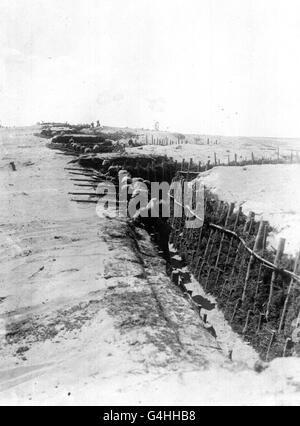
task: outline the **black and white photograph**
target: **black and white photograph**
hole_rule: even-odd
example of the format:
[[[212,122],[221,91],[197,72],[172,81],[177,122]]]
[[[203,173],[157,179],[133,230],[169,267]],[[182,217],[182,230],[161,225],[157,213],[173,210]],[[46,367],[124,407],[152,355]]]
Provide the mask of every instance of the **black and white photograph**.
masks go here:
[[[296,0],[0,0],[0,406],[77,406],[98,408],[97,423],[171,423],[178,420],[200,424],[199,406],[300,406],[300,2]]]

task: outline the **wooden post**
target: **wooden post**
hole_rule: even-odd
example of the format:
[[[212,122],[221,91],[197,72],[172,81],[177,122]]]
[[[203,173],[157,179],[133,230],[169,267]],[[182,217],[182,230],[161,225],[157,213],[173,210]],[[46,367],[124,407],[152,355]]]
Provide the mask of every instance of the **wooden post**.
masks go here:
[[[259,291],[260,280],[262,272],[263,265],[261,262],[259,269],[258,275],[256,281],[256,288],[254,298],[254,305],[253,309],[255,309],[256,301],[257,296]],[[264,254],[264,250],[266,249],[266,245],[268,234],[268,222],[266,221],[265,223],[263,235],[262,248],[262,254]]]
[[[226,228],[227,225],[232,214],[234,210],[235,204],[233,203],[231,203],[228,209],[227,214],[225,221],[224,227]],[[221,254],[224,238],[224,233],[222,233],[221,241],[220,244],[218,252],[216,261],[215,266],[216,267],[218,266],[219,260]]]
[[[285,299],[283,310],[281,316],[280,323],[278,328],[278,332],[280,333],[283,327],[283,325],[286,313],[289,300],[291,292],[292,292],[295,282],[293,278],[291,278],[288,290],[287,295]],[[300,251],[298,251],[296,256],[295,261],[293,272],[297,275],[300,271]]]
[[[246,320],[245,325],[242,331],[242,334],[245,335],[247,330],[250,318],[250,315],[252,315],[255,313],[251,310],[248,310]]]
[[[236,213],[236,217],[233,229],[234,233],[235,232],[238,225],[239,218],[242,213],[242,208],[240,205],[238,212]],[[229,257],[233,242],[234,239],[233,235],[230,240],[230,242],[227,255],[226,257],[225,266],[226,267],[228,263],[229,259]]]
[[[189,181],[190,173],[190,163],[188,163],[187,166],[187,173],[186,177],[187,181]]]
[[[185,165],[185,159],[182,159],[182,163],[181,170],[184,171]]]
[[[246,232],[250,233],[253,221],[254,221],[254,217],[255,217],[253,212],[249,212],[249,214],[245,223],[243,230],[243,234],[247,233]],[[229,282],[231,282],[234,274],[235,268],[236,267],[240,252],[241,247],[243,247],[241,242],[239,242],[236,252],[236,253],[232,267],[231,273],[230,275]]]
[[[236,153],[234,154],[235,160],[235,164],[237,167],[237,154]]]
[[[253,165],[255,163],[255,159],[253,151],[251,154],[251,159]]]
[[[246,229],[246,232],[247,230],[249,236],[250,236],[253,226],[255,217],[255,213],[254,212],[250,212],[249,216],[250,218],[249,225]]]
[[[213,229],[211,229],[210,232],[206,247],[205,248],[205,249],[202,260],[200,268],[197,275],[198,281],[200,277],[202,272],[203,267],[206,261],[206,257],[210,246],[210,242],[213,236]],[[197,266],[198,267],[201,258],[199,256],[199,260]]]
[[[259,226],[258,232],[256,236],[255,242],[253,250],[255,253],[263,248],[263,241],[265,222],[261,219]],[[251,268],[255,258],[252,254],[249,259],[248,266],[242,296],[242,301],[244,301],[246,296],[246,292],[249,280]]]
[[[195,249],[192,255],[192,259],[191,266],[192,268],[197,265],[194,265],[194,259],[196,256],[196,259],[200,248],[201,240],[202,236],[203,226],[201,226],[198,238],[198,241],[196,247],[196,251]],[[199,258],[200,260],[200,257]]]
[[[271,281],[270,288],[269,297],[266,310],[266,319],[268,319],[269,314],[273,296],[274,290],[275,281],[277,276],[277,271],[273,271]],[[278,267],[280,263],[282,256],[284,252],[285,244],[286,240],[282,237],[279,242],[274,263],[276,267]]]
[[[214,154],[214,164],[217,165],[217,155],[215,151]]]
[[[276,335],[276,332],[274,331],[273,330],[271,336],[267,351],[265,359],[265,361],[268,361],[269,357],[269,354],[273,343]]]
[[[213,247],[215,243],[215,239],[218,232],[219,231],[215,230],[213,235],[212,244],[209,251],[207,259],[209,259],[211,255],[213,248]],[[222,202],[220,204],[220,216],[222,219],[224,212],[225,214],[226,208],[226,203]]]
[[[203,267],[206,262],[206,256],[208,260],[209,256],[210,258],[210,253],[209,251],[211,239],[214,243],[215,232],[214,229],[211,229],[209,235],[209,237],[207,243],[202,260],[198,273],[197,277],[199,281],[199,279],[202,272]],[[218,208],[217,206],[216,213],[218,215],[220,211],[220,213],[221,215],[224,208],[224,203],[223,201],[219,201]],[[199,266],[201,258],[199,256],[199,259],[196,268],[196,270]]]

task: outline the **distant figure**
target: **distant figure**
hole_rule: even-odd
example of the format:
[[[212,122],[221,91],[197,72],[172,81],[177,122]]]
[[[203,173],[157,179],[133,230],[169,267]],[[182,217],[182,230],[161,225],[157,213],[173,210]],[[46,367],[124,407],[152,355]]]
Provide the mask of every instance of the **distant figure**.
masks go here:
[[[91,128],[92,128],[96,127],[94,126],[94,122],[91,123]]]
[[[15,170],[16,172],[16,167],[14,162],[12,162],[14,161],[10,162],[10,166],[14,172]]]
[[[97,127],[102,127],[100,125],[100,121],[98,119],[97,121]]]

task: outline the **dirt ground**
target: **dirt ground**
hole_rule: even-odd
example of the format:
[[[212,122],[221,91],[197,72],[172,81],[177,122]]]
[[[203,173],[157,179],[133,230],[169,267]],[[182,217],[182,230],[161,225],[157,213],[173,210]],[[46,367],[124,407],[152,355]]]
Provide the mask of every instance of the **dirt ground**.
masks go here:
[[[257,373],[243,360],[237,359],[230,362],[222,346],[204,327],[199,317],[182,294],[166,275],[164,262],[159,257],[148,236],[144,231],[131,228],[125,219],[97,216],[94,205],[81,205],[71,202],[67,193],[74,188],[65,167],[70,158],[45,148],[46,141],[33,136],[35,128],[0,129],[0,219],[0,404],[7,404],[190,404],[300,404],[300,367],[298,359],[274,360],[263,373]]]

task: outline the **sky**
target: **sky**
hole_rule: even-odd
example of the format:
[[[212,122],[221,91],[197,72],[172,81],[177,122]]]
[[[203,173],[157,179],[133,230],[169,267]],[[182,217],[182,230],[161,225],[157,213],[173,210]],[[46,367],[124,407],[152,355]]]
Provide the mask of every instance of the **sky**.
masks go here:
[[[98,119],[105,125],[153,128],[155,120],[159,121],[161,129],[206,134],[256,136],[300,137],[300,0],[40,0],[0,0],[0,121],[5,125],[25,125],[43,121],[91,122]]]

